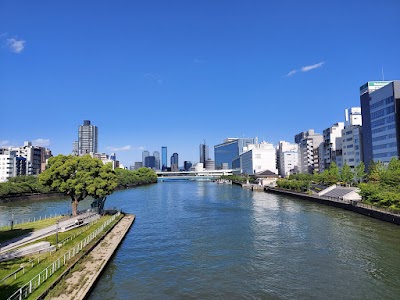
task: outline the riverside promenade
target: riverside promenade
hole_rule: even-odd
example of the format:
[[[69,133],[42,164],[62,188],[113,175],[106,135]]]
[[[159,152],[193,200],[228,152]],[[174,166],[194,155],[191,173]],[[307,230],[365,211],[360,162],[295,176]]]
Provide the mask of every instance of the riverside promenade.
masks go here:
[[[265,187],[265,192],[288,195],[293,196],[298,198],[315,202],[344,209],[384,221],[400,225],[400,214],[391,213],[383,209],[362,203],[354,201],[350,201],[315,195],[310,195],[303,193],[292,191],[287,190],[279,188],[269,187]]]
[[[85,299],[89,294],[92,289],[99,278],[105,267],[129,230],[135,219],[135,215],[126,214],[113,228],[90,252],[87,256],[82,258],[81,267],[66,276],[59,284],[62,284],[63,291],[57,296],[50,296],[51,299],[65,300],[68,299]]]

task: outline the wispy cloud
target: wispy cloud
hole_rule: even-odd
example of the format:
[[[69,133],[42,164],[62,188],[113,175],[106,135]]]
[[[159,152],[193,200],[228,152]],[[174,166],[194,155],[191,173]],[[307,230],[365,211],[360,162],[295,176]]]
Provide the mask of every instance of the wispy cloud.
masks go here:
[[[157,73],[150,72],[145,74],[144,73],[144,78],[150,81],[157,83],[158,85],[162,85],[164,81],[163,80],[159,74]]]
[[[301,69],[302,72],[307,72],[314,69],[320,68],[325,62],[324,61],[313,65],[305,66],[304,65]]]
[[[26,41],[22,40],[18,40],[15,38],[8,38],[7,41],[7,45],[9,49],[13,52],[18,54],[22,52],[24,49]]]
[[[40,139],[33,140],[32,143],[33,145],[42,147],[46,147],[50,145],[50,139],[46,139],[38,138]]]
[[[325,63],[325,61],[322,61],[322,62],[315,64],[301,67],[300,69],[294,69],[289,72],[285,77],[289,77],[294,75],[295,74],[299,72],[308,72],[308,71],[322,67]]]
[[[0,146],[9,146],[10,141],[6,140],[0,140]]]
[[[297,70],[293,70],[291,71],[285,76],[289,77],[295,74],[296,72],[297,74]]]

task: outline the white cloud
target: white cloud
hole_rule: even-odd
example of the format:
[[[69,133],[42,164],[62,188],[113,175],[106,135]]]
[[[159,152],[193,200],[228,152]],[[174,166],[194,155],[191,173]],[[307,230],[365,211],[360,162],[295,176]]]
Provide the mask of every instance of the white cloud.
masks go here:
[[[113,152],[126,151],[130,150],[133,148],[129,145],[125,145],[127,146],[119,147],[107,147],[106,149]]]
[[[307,72],[314,69],[320,68],[325,62],[324,61],[313,65],[305,66],[304,65],[301,69],[302,72]]]
[[[0,140],[0,146],[8,146],[10,142],[7,140]]]
[[[17,53],[17,54],[22,52],[24,49],[26,41],[22,40],[18,40],[14,38],[8,38],[7,41],[7,45],[12,52]]]
[[[295,74],[296,72],[297,74],[297,70],[293,70],[291,71],[285,76],[289,77]]]
[[[50,145],[50,139],[40,139],[42,138],[34,140],[32,142],[33,145],[42,147],[46,147]]]
[[[312,65],[304,66],[299,69],[294,69],[289,72],[285,77],[289,77],[294,75],[295,74],[299,72],[307,72],[314,69],[320,68],[325,62],[326,61],[322,61],[322,62]]]

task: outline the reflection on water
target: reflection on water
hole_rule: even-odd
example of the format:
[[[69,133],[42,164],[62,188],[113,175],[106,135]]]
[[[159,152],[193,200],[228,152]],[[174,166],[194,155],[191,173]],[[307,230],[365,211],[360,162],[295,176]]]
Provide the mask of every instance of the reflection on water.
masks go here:
[[[137,214],[135,222],[88,299],[232,299],[397,299],[400,292],[400,227],[350,212],[289,197],[246,190],[236,186],[220,185],[209,182],[164,182],[159,184],[116,192],[107,198],[107,205],[119,207],[128,212]],[[34,202],[22,209],[37,211],[42,204]],[[65,210],[68,200],[55,202]],[[45,206],[55,205],[50,201]]]

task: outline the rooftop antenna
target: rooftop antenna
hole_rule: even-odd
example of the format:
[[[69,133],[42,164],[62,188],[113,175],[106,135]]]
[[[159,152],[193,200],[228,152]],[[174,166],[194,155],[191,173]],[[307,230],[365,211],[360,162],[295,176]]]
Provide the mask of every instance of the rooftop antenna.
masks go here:
[[[384,82],[384,70],[382,65],[382,79]]]

